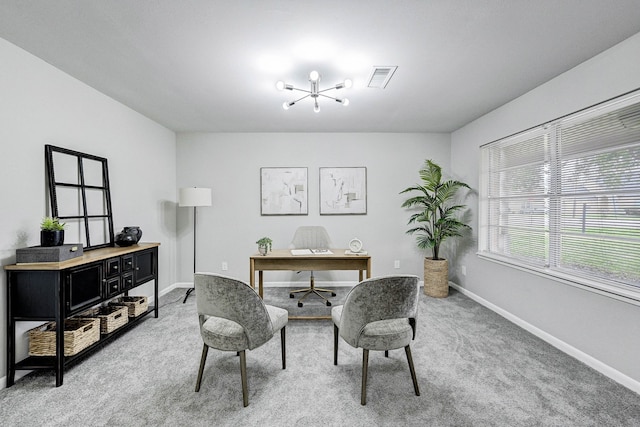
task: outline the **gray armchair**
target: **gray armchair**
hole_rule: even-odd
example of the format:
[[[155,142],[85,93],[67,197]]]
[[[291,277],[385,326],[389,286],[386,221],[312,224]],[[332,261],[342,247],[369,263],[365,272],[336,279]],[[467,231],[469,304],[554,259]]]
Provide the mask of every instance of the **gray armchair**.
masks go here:
[[[244,282],[220,275],[208,273],[197,273],[194,279],[196,294],[196,303],[201,335],[204,343],[195,391],[199,391],[209,347],[219,350],[237,352],[240,357],[240,366],[244,407],[248,406],[248,393],[245,350],[251,350],[261,346],[272,338],[278,330],[281,335],[282,369],[286,369],[285,331],[288,320],[288,312],[280,308],[266,305],[254,290]]]
[[[321,226],[302,226],[297,228],[292,241],[293,248],[298,249],[330,249],[331,241],[329,236],[325,228]],[[336,293],[327,289],[316,288],[314,282],[314,272],[310,270],[310,287],[291,291],[289,297],[293,299],[296,293],[303,293],[298,302],[298,307],[303,307],[303,302],[306,297],[312,294],[319,296],[324,301],[327,306],[331,306],[331,302],[327,299],[323,293],[327,293],[336,297]]]
[[[363,348],[361,405],[366,405],[366,391],[369,351],[373,350],[384,351],[388,358],[388,351],[404,347],[414,388],[415,394],[420,395],[409,343],[415,336],[419,289],[417,276],[394,275],[368,279],[355,286],[347,295],[344,305],[333,307],[332,318],[334,325],[334,366],[338,361],[338,336],[342,337],[347,343],[356,348]]]

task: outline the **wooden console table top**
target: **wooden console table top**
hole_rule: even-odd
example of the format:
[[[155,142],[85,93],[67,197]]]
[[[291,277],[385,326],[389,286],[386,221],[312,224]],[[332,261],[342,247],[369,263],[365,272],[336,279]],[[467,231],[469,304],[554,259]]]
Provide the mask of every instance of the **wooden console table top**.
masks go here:
[[[125,247],[113,247],[101,248],[83,252],[83,255],[75,258],[60,262],[38,263],[22,263],[3,266],[5,270],[43,270],[47,271],[56,270],[63,270],[72,267],[78,266],[97,261],[140,251],[151,248],[160,246],[160,243],[140,243]]]

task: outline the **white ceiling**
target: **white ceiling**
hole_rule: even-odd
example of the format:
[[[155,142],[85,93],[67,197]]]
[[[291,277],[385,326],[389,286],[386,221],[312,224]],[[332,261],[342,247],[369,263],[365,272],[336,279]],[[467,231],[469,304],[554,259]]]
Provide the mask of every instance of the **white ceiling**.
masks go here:
[[[640,0],[327,0],[321,1],[295,0],[0,0],[0,36],[122,103],[175,131],[254,132],[450,132],[562,73],[640,31]],[[298,93],[276,91],[275,82],[281,79],[303,88],[308,88],[307,75],[314,68],[322,74],[321,90],[348,77],[354,81],[354,87],[343,92],[351,101],[348,108],[325,98],[320,100],[321,113],[315,114],[308,98],[285,112],[282,101],[295,99]],[[372,67],[381,65],[398,65],[398,70],[385,90],[364,87]]]

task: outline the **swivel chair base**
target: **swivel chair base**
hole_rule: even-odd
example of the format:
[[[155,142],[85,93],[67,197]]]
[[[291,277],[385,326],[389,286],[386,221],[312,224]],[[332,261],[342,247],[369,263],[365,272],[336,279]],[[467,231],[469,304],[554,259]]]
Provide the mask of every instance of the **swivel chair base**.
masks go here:
[[[302,289],[291,291],[289,295],[290,298],[294,298],[296,296],[293,294],[303,292],[304,294],[300,298],[298,302],[298,307],[303,307],[303,300],[311,294],[315,294],[325,301],[326,306],[331,306],[331,302],[320,292],[329,293],[332,297],[336,297],[336,293],[332,291],[327,289],[315,288],[314,283],[314,279],[313,272],[311,272],[310,283],[310,287]]]

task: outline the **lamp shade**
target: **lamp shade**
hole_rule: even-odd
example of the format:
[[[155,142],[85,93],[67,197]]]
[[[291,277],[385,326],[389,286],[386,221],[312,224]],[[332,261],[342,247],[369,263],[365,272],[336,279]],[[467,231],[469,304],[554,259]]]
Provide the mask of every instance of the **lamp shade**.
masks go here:
[[[179,207],[187,207],[212,206],[211,188],[190,187],[188,188],[181,188],[179,191]]]

